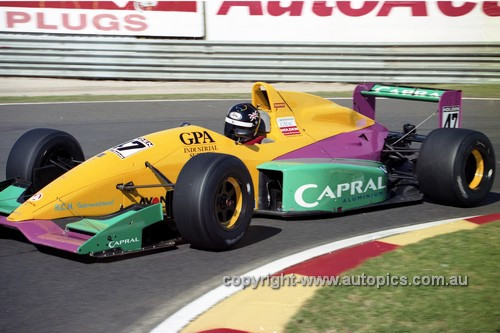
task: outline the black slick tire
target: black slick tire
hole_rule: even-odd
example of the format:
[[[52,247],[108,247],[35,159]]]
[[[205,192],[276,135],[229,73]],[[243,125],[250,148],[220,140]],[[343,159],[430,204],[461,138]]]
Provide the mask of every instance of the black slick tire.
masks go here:
[[[175,186],[173,205],[173,212],[176,225],[181,236],[194,247],[211,250],[225,250],[230,248],[242,239],[250,223],[254,207],[254,195],[251,177],[244,163],[235,156],[213,153],[205,153],[194,156],[186,163],[180,173]]]
[[[64,167],[68,169],[75,165],[73,161],[84,161],[84,155],[81,147],[77,140],[71,135],[65,132],[53,129],[42,128],[38,128],[29,131],[22,135],[15,143],[11,150],[7,160],[6,169],[6,178],[19,178],[25,181],[31,182],[35,192],[37,191],[62,174],[66,171],[60,168],[54,167],[52,161],[64,161]],[[44,167],[47,172],[41,178],[36,176],[36,172]]]
[[[477,206],[488,194],[493,184],[495,172],[495,157],[492,145],[489,140],[483,133],[467,129],[457,129],[441,128],[433,131],[426,138],[420,150],[417,162],[417,178],[421,190],[428,198],[437,203],[454,206],[465,207]]]

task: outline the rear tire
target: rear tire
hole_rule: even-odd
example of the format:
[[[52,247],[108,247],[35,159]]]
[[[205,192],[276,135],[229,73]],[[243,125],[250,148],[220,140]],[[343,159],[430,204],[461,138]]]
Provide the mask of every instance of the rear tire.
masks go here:
[[[242,239],[250,223],[254,207],[254,196],[251,176],[243,162],[234,156],[214,153],[206,153],[195,156],[186,163],[180,173],[175,186],[173,205],[173,212],[176,225],[182,237],[194,247],[212,250],[226,250],[233,246]]]
[[[420,150],[417,163],[417,178],[422,192],[434,202],[453,206],[468,207],[478,205],[488,194],[493,184],[495,172],[495,157],[492,145],[489,140],[483,133],[466,129],[458,129],[440,128],[431,132],[424,142]]]
[[[75,161],[84,161],[84,155],[81,147],[77,140],[72,136],[65,132],[57,130],[44,128],[38,128],[29,131],[22,135],[15,143],[11,150],[7,161],[6,170],[6,178],[18,178],[32,183],[33,192],[36,192],[55,179],[67,171],[55,165],[53,162],[63,165],[66,169],[70,169],[76,165]]]

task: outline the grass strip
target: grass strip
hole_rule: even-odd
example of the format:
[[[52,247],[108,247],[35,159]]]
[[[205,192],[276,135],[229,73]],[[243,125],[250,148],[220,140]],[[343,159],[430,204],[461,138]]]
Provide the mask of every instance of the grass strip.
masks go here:
[[[91,95],[87,94],[81,95],[55,96],[8,96],[0,97],[0,103],[45,103],[68,102],[97,102],[106,101],[153,100],[172,100],[205,99],[242,99],[247,100],[251,98],[250,93],[246,94],[205,94],[201,93],[199,94],[151,94],[129,95]]]
[[[385,275],[389,272],[391,276],[467,276],[468,286],[384,286],[379,288],[368,286],[342,286],[321,288],[288,323],[286,332],[456,332],[500,332],[500,290],[497,285],[500,272],[500,221],[473,229],[439,236],[406,246],[367,261],[356,269],[346,272],[345,276],[359,276],[363,274],[372,276]]]
[[[63,96],[0,96],[0,103],[44,103],[67,102],[78,102],[134,100],[154,100],[199,99],[237,99],[248,100],[252,97],[250,93],[227,93],[223,94],[215,93],[168,94],[149,94],[129,95],[125,94],[115,95],[92,95],[88,94]],[[462,89],[464,97],[475,98],[500,98],[500,84],[462,84],[464,85],[452,84],[448,85],[444,84],[436,84],[432,85],[424,85],[430,88],[453,89]],[[311,94],[323,97],[351,97],[353,92],[347,91],[320,91],[318,92],[310,92]],[[408,86],[424,86],[420,84],[404,84]]]

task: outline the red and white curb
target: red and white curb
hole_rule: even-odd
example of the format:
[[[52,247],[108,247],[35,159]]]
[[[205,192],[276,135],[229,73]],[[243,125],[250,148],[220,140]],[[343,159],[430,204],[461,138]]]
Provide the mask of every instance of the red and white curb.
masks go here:
[[[480,221],[500,220],[500,214],[491,214],[482,219],[482,217],[464,217],[431,222],[385,230],[354,237],[326,244],[285,257],[264,265],[246,273],[241,276],[243,278],[247,277],[257,279],[275,274],[282,271],[286,271],[286,269],[314,258],[318,257],[343,249],[357,245],[374,241],[383,238],[452,223],[457,221],[469,219],[476,220],[478,224],[485,223]],[[152,330],[151,333],[176,332],[180,331],[196,318],[220,302],[229,297],[242,290],[244,286],[229,286],[221,285],[188,304],[173,314]],[[380,249],[379,254],[387,251],[383,249]]]

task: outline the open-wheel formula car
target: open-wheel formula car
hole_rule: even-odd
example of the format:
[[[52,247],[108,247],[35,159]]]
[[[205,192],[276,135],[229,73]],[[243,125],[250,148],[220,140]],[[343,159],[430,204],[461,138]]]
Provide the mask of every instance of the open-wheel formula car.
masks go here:
[[[475,206],[486,197],[492,186],[495,170],[495,158],[491,143],[485,135],[476,131],[460,128],[462,111],[461,91],[392,86],[372,83],[358,85],[354,92],[352,109],[310,94],[277,90],[269,84],[258,82],[252,87],[252,103],[260,112],[259,134],[266,137],[260,144],[244,144],[205,128],[188,124],[139,137],[111,148],[85,161],[80,145],[70,134],[52,129],[34,129],[21,136],[11,150],[6,167],[7,180],[0,183],[0,225],[19,230],[33,243],[74,253],[101,257],[170,246],[182,239],[199,248],[214,250],[228,249],[242,239],[255,212],[283,217],[342,212],[367,207],[422,200],[424,195],[435,202],[447,205]],[[401,132],[391,132],[375,121],[376,97],[398,98],[437,103],[438,128],[426,136],[417,134],[418,126],[406,124]]]

